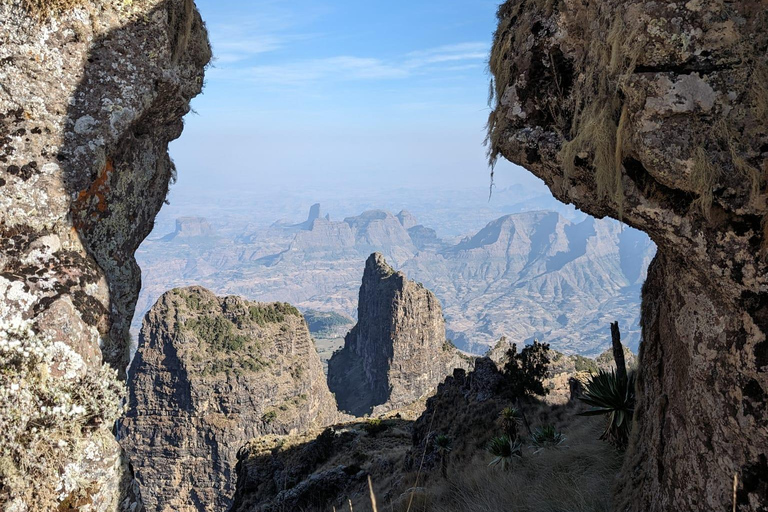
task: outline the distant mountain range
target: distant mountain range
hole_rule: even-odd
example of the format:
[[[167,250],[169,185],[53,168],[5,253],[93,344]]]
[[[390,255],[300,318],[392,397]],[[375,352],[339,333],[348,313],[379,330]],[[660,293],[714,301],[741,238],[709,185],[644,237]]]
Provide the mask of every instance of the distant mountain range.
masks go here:
[[[502,336],[521,342],[538,338],[565,352],[596,356],[610,344],[609,321],[619,320],[626,344],[636,351],[639,340],[640,289],[656,247],[645,234],[622,226],[617,221],[588,218],[576,223],[551,210],[509,214],[494,220],[478,232],[462,239],[444,240],[405,210],[395,215],[385,210],[369,210],[341,221],[331,220],[316,203],[305,222],[279,221],[268,227],[249,226],[234,237],[218,236],[203,218],[179,218],[173,235],[145,241],[137,255],[143,271],[144,286],[137,310],[137,321],[163,292],[174,287],[200,284],[219,294],[240,294],[253,300],[290,302],[301,309],[335,312],[352,317],[356,314],[358,285],[367,256],[378,251],[394,266],[434,291],[443,306],[449,336],[460,349],[482,354]]]

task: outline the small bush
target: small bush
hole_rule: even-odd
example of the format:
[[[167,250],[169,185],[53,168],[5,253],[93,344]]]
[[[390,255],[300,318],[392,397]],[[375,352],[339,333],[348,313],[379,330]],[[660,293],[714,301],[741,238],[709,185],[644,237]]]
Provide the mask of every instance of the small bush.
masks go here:
[[[510,439],[515,439],[519,437],[518,428],[522,420],[522,414],[520,410],[514,407],[507,407],[502,410],[499,417],[499,421],[504,432]]]
[[[249,316],[252,321],[263,327],[268,323],[282,323],[287,315],[297,316],[300,317],[301,313],[294,307],[287,303],[271,303],[273,304],[254,305],[249,306]]]
[[[270,424],[276,420],[277,418],[277,413],[274,411],[269,411],[262,415],[261,420],[266,424]]]
[[[368,434],[372,437],[374,437],[378,434],[388,429],[388,425],[380,419],[376,418],[367,420],[363,427]]]
[[[549,353],[549,344],[539,342],[535,339],[533,344],[524,347],[519,354],[515,343],[507,352],[507,362],[504,368],[504,373],[510,390],[514,396],[521,397],[534,395],[545,396],[550,391],[543,386],[543,380],[548,377],[550,360]]]
[[[186,323],[186,327],[192,330],[200,340],[206,341],[214,352],[227,352],[239,350],[246,344],[246,337],[234,333],[234,324],[229,320],[222,316],[201,316]]]

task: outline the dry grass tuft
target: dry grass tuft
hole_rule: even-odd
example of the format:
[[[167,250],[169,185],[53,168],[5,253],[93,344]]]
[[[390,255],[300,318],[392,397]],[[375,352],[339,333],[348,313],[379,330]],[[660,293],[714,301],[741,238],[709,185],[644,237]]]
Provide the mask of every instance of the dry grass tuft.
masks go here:
[[[70,10],[84,3],[84,0],[23,0],[22,5],[32,17],[42,21]]]

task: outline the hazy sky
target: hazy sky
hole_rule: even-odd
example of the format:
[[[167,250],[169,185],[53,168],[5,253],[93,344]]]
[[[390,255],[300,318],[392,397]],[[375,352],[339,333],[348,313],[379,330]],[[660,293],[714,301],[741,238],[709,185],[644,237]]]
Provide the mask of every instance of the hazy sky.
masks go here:
[[[208,27],[215,57],[207,73],[205,92],[192,103],[197,115],[188,115],[183,137],[172,145],[171,152],[179,168],[179,187],[269,187],[274,185],[325,186],[343,189],[396,186],[432,186],[448,188],[489,185],[489,175],[483,144],[488,92],[487,57],[495,24],[497,2],[482,0],[258,0],[254,1],[196,0]],[[503,186],[513,183],[537,184],[530,174],[505,162],[498,166],[497,184]]]

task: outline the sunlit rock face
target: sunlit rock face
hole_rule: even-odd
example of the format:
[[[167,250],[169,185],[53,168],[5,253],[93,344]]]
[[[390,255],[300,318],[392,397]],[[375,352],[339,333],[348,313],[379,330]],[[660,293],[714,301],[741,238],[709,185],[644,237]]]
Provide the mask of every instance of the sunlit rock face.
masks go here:
[[[206,32],[191,0],[12,2],[0,4],[0,212],[0,395],[0,508],[7,510],[139,510],[140,502],[112,431],[123,391],[119,376],[127,365],[128,329],[141,282],[133,251],[150,231],[174,170],[167,153],[168,142],[180,135],[190,99],[201,91],[204,67],[210,57]]]
[[[541,177],[557,197],[597,217],[612,216],[648,233],[659,248],[643,290],[641,362],[635,430],[616,497],[622,510],[726,510],[734,506],[734,476],[737,480],[735,505],[738,510],[765,510],[768,493],[768,439],[766,397],[768,390],[768,278],[766,260],[766,178],[768,150],[768,92],[767,84],[768,2],[631,1],[515,0],[502,4],[490,64],[494,79],[495,106],[490,121],[491,157],[503,156]]]
[[[140,485],[142,498],[149,511],[188,512],[229,509],[235,491],[237,454],[240,447],[253,438],[270,434],[281,435],[294,434],[330,424],[339,419],[335,401],[328,388],[320,359],[304,319],[297,309],[285,303],[256,303],[234,296],[218,297],[201,286],[171,290],[163,295],[145,317],[137,351],[130,368],[128,409],[121,423],[121,443],[126,449]]]
[[[471,359],[463,356],[445,337],[445,324],[440,303],[433,293],[418,283],[408,280],[404,274],[391,268],[380,253],[374,253],[367,259],[360,289],[358,307],[358,322],[346,336],[343,349],[333,355],[328,364],[328,381],[330,389],[336,396],[340,409],[358,416],[382,412],[404,406],[428,395],[456,367],[469,368]]]

